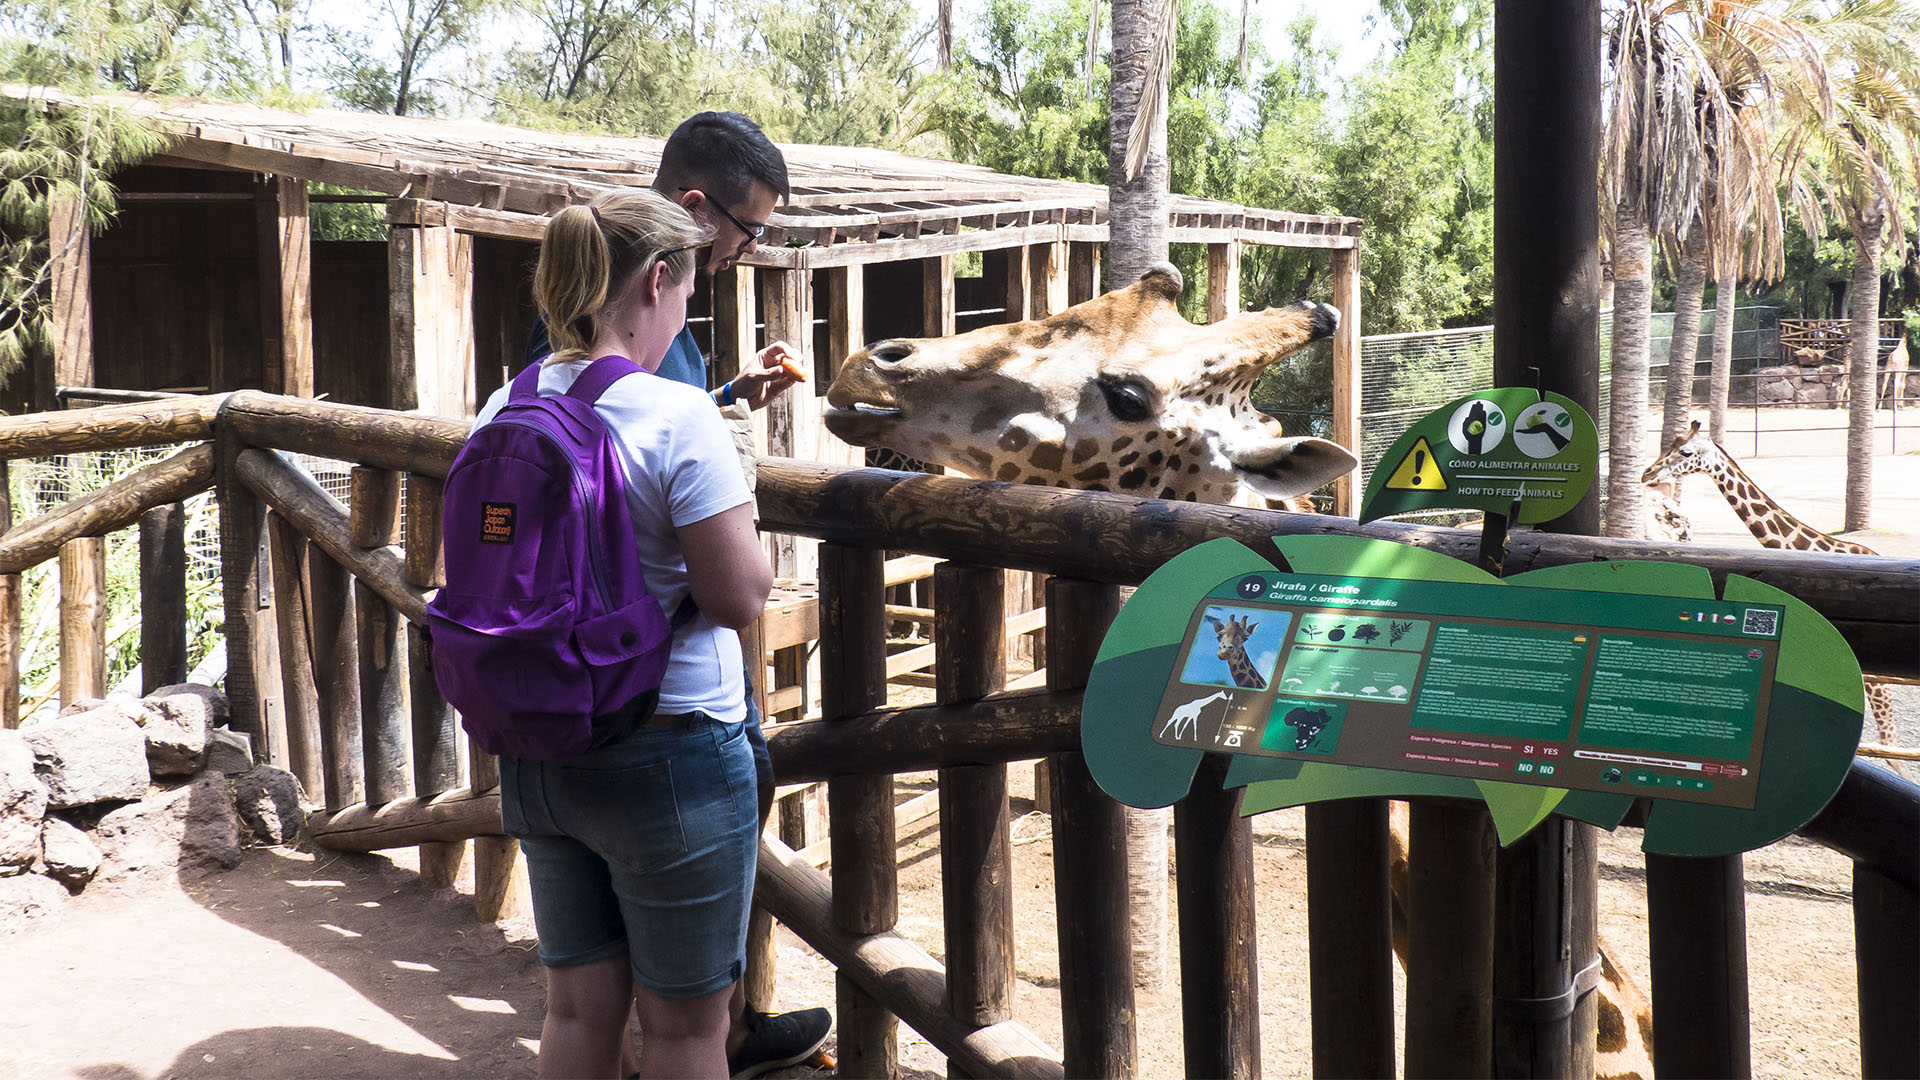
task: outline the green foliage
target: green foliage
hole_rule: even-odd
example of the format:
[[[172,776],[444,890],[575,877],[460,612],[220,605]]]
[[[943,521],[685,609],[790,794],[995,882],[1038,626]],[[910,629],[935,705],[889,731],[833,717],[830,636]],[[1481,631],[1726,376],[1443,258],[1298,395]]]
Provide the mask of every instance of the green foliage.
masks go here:
[[[49,348],[52,259],[57,249],[77,242],[77,234],[48,235],[56,206],[80,204],[85,228],[98,233],[115,212],[114,187],[104,178],[118,167],[162,150],[166,138],[151,125],[110,99],[96,98],[113,84],[170,85],[170,24],[132,16],[174,10],[167,3],[140,4],[137,11],[95,0],[47,0],[13,6],[0,19],[0,78],[48,88],[25,101],[0,101],[0,381],[17,371],[30,351]]]

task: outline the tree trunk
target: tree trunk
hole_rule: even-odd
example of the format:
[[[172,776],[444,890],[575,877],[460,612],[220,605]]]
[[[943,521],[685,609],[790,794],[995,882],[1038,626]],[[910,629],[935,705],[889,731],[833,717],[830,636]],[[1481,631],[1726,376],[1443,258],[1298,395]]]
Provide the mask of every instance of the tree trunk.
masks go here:
[[[1155,63],[1153,44],[1162,4],[1176,0],[1115,0],[1112,7],[1111,111],[1109,125],[1109,202],[1110,234],[1105,275],[1108,288],[1121,288],[1139,279],[1152,264],[1168,259],[1169,170],[1165,119],[1170,87]],[[1167,972],[1168,906],[1167,835],[1171,811],[1128,809],[1129,887],[1134,943],[1135,985],[1157,989],[1165,984]],[[1151,79],[1160,79],[1160,121],[1148,136],[1148,151],[1139,174],[1129,181],[1124,177],[1127,139]]]
[[[1725,439],[1725,414],[1729,395],[1733,338],[1738,288],[1737,278],[1729,273],[1716,281],[1716,301],[1710,370],[1709,405],[1709,427],[1711,438],[1718,442]]]
[[[1643,448],[1642,429],[1648,409],[1649,326],[1652,291],[1650,237],[1638,209],[1624,202],[1617,207],[1613,250],[1614,282],[1614,316],[1611,345],[1610,439],[1606,519],[1606,535],[1621,538],[1644,538],[1645,496],[1640,477],[1650,460]]]
[[[1844,530],[1850,532],[1869,528],[1870,518],[1873,430],[1876,413],[1876,381],[1879,332],[1879,264],[1882,246],[1883,212],[1876,207],[1861,215],[1854,228],[1856,249],[1850,289],[1851,323],[1849,340],[1847,469]]]
[[[1162,4],[1175,0],[1117,0],[1112,6],[1111,112],[1109,126],[1109,200],[1110,232],[1106,275],[1109,288],[1121,288],[1139,279],[1150,266],[1169,257],[1167,236],[1170,176],[1164,106],[1160,111],[1161,121],[1148,136],[1148,151],[1139,174],[1130,182],[1125,179],[1126,142],[1151,78],[1159,80],[1160,102],[1168,102],[1170,89],[1155,63],[1153,44]]]
[[[1687,429],[1697,357],[1702,297],[1707,276],[1707,249],[1704,228],[1696,221],[1688,230],[1684,239],[1677,282],[1664,397],[1663,419],[1658,449],[1662,452],[1678,436]]]

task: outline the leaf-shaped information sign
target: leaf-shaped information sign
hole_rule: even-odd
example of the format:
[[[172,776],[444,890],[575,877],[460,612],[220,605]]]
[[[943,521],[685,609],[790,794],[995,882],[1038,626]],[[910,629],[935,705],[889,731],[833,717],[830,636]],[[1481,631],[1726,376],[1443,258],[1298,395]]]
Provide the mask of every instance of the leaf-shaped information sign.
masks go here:
[[[1596,469],[1599,437],[1591,417],[1575,402],[1561,395],[1522,388],[1500,388],[1465,396],[1429,414],[1406,431],[1389,449],[1369,477],[1360,521],[1421,509],[1476,509],[1489,513],[1507,513],[1517,497],[1521,505],[1518,522],[1531,524],[1552,520],[1571,510],[1590,489]]]
[[[1185,794],[1204,752],[1233,754],[1228,784],[1247,787],[1245,812],[1339,797],[1427,794],[1481,798],[1488,804],[1504,842],[1513,842],[1552,812],[1612,828],[1636,800],[1647,800],[1645,850],[1684,855],[1724,854],[1764,845],[1809,821],[1840,786],[1858,743],[1863,697],[1858,665],[1833,627],[1798,600],[1753,580],[1732,576],[1719,597],[1704,570],[1664,563],[1591,563],[1496,579],[1470,566],[1420,549],[1348,536],[1277,538],[1291,569],[1282,572],[1233,540],[1216,540],[1183,553],[1149,578],[1123,608],[1106,637],[1086,692],[1082,744],[1094,776],[1110,796],[1135,806],[1163,806]]]

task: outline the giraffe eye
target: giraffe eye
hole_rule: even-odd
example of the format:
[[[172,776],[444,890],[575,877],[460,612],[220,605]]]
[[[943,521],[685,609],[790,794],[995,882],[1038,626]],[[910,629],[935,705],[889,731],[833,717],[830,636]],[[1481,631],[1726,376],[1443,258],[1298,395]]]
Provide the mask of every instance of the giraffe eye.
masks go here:
[[[1148,391],[1137,383],[1113,377],[1103,376],[1096,382],[1114,418],[1124,422],[1137,422],[1146,420],[1152,414]]]

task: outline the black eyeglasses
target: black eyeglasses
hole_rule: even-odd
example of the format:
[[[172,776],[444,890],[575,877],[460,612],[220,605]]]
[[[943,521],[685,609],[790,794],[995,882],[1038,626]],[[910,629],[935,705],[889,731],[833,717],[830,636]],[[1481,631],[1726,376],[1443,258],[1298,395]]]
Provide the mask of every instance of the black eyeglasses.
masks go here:
[[[766,231],[768,225],[751,226],[744,222],[727,210],[721,202],[702,191],[708,203],[752,241],[759,241]],[[677,190],[684,192],[699,190],[691,187],[683,186]]]

